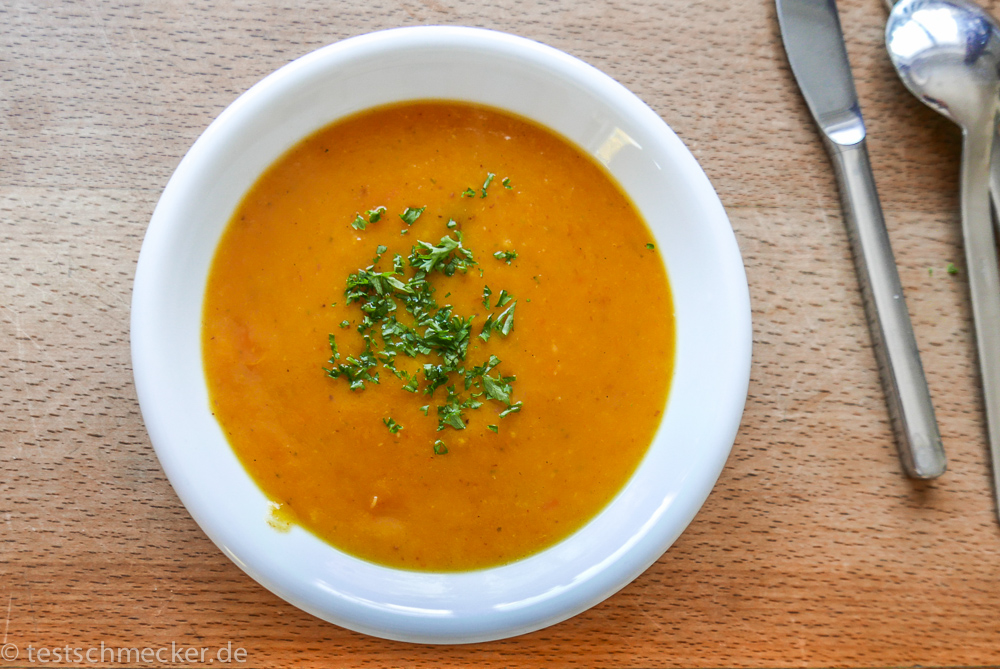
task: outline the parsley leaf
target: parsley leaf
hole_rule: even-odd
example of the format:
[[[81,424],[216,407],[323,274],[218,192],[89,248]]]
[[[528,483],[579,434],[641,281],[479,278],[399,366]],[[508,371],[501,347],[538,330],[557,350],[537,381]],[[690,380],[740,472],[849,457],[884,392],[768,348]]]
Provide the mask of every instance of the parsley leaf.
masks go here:
[[[510,396],[511,388],[510,381],[514,381],[514,377],[500,377],[494,378],[488,375],[482,377],[485,396],[489,399],[500,401],[509,406],[510,404]]]
[[[427,207],[415,208],[407,207],[401,215],[400,213],[400,218],[409,226],[413,224],[420,216]]]
[[[438,246],[419,240],[409,258],[410,265],[426,273],[437,270],[450,277],[457,271],[465,272],[473,265],[477,264],[471,252],[462,245],[462,234],[456,230],[456,238],[452,238],[450,234],[441,238]]]
[[[500,418],[503,418],[512,413],[520,412],[522,406],[522,402],[518,402],[509,406],[503,411],[499,415]]]
[[[487,195],[487,189],[495,177],[495,173],[488,173],[485,181],[481,189],[481,197],[486,199]]]
[[[514,313],[517,302],[515,301],[497,317],[496,322],[494,326],[494,330],[498,330],[503,336],[507,336],[513,327],[513,323]]]
[[[512,250],[507,251],[498,251],[493,254],[493,257],[499,260],[505,261],[509,266],[512,261],[518,257],[517,251]]]
[[[381,219],[382,214],[386,212],[386,209],[383,205],[371,210],[366,211],[366,217],[363,217],[359,214],[357,214],[355,219],[352,223],[352,227],[358,230],[364,230],[368,224],[376,223]]]

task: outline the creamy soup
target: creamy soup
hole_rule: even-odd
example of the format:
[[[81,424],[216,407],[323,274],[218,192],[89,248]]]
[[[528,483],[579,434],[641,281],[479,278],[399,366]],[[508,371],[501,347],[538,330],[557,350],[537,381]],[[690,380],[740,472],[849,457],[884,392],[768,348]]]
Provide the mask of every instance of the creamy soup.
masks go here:
[[[674,342],[673,310],[666,272],[650,231],[626,196],[601,166],[563,139],[531,122],[491,109],[452,102],[425,102],[378,108],[338,122],[303,140],[268,170],[247,193],[223,235],[211,268],[204,307],[203,356],[213,412],[245,468],[275,505],[277,520],[302,526],[344,552],[381,564],[413,570],[454,571],[497,566],[531,555],[568,536],[600,512],[627,482],[650,444],[664,411],[672,370]]]

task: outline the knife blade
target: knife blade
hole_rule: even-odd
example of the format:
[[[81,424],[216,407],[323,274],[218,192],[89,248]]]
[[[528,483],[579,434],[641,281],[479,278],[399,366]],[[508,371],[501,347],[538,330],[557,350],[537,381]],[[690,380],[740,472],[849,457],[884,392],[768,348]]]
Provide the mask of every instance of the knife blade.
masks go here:
[[[866,145],[866,130],[854,85],[835,0],[776,0],[780,30],[791,70],[822,137],[833,165],[880,376],[903,468],[912,478],[927,479],[939,477],[946,469],[946,460],[934,410],[880,205]]]

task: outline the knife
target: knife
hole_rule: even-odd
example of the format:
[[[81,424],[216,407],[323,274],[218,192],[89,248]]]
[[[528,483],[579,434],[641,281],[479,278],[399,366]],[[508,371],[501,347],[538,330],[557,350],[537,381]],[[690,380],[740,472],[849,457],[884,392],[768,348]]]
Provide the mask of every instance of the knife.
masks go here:
[[[910,477],[927,480],[938,477],[946,470],[946,460],[933,408],[871,170],[865,139],[866,131],[860,109],[834,0],[776,0],[778,18],[784,45],[794,77],[817,124],[834,167],[875,354],[903,468]]]

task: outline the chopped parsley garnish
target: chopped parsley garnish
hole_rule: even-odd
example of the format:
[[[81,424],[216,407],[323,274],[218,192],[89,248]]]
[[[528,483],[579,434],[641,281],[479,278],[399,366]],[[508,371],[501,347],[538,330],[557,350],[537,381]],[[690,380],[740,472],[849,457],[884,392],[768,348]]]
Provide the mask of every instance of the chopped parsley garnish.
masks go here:
[[[400,218],[409,226],[413,224],[420,216],[427,207],[415,208],[411,208],[407,207],[401,215],[400,213]]]
[[[488,342],[492,333],[494,325],[494,315],[490,313],[487,317],[481,332],[479,336],[484,342]]]
[[[361,339],[362,351],[342,359],[335,336],[328,335],[332,354],[324,371],[333,379],[345,378],[351,390],[363,391],[371,384],[380,384],[380,369],[386,370],[401,381],[403,390],[437,399],[419,408],[427,417],[434,406],[438,431],[448,429],[465,430],[469,420],[466,413],[481,408],[486,402],[497,402],[501,406],[500,419],[521,409],[521,402],[512,403],[514,375],[505,375],[497,369],[502,361],[493,354],[482,364],[472,365],[466,360],[475,316],[456,313],[452,304],[439,305],[435,298],[436,288],[434,284],[478,265],[472,251],[465,247],[462,233],[449,221],[450,232],[435,243],[418,240],[406,257],[395,254],[388,269],[387,246],[379,245],[370,265],[347,276],[345,295],[348,305],[355,305],[361,312],[355,330]],[[483,286],[483,306],[488,310],[495,308],[500,313],[487,313],[479,338],[486,343],[494,332],[506,337],[512,329],[516,300],[502,289],[494,306],[490,306],[491,288]],[[425,210],[407,208],[400,217],[409,225]],[[393,435],[404,429],[393,418],[384,418],[383,422]],[[447,453],[447,447],[439,439],[434,445],[435,454]],[[353,321],[343,320],[339,326],[347,330]],[[403,359],[419,359],[412,363],[396,366]],[[492,172],[484,185],[484,191],[493,177]],[[370,211],[381,217],[384,209]]]
[[[502,181],[502,185],[507,189],[512,189],[512,186],[509,177],[504,177]]]
[[[498,426],[496,425],[491,424],[487,426],[492,432],[497,433],[498,433]]]
[[[512,413],[520,412],[522,406],[522,402],[518,402],[509,406],[499,414],[499,418],[503,418]]]
[[[655,249],[655,245],[652,243],[648,243],[645,245],[647,249],[651,250]]]
[[[387,210],[384,206],[379,206],[372,210],[368,210],[363,218],[362,214],[357,214],[355,219],[352,223],[352,227],[358,230],[364,230],[368,224],[372,224],[378,222],[381,218],[382,214]]]
[[[476,192],[471,187],[463,191],[461,195],[463,197],[468,197],[473,198],[476,196]]]
[[[512,250],[507,251],[498,251],[493,254],[493,257],[499,260],[504,261],[509,265],[512,261],[518,257],[517,251]]]
[[[953,263],[948,263],[946,270],[949,275],[958,275],[959,271],[958,267]]]
[[[515,301],[497,317],[494,327],[494,331],[499,331],[503,336],[507,336],[513,327],[513,320],[515,309],[517,302]]]
[[[495,177],[495,173],[488,173],[488,174],[481,189],[481,197],[486,199],[487,195],[487,190],[489,186],[492,182]]]
[[[462,232],[455,231],[456,238],[452,238],[450,234],[441,238],[438,247],[423,241],[418,241],[413,253],[410,257],[410,264],[428,274],[436,269],[451,277],[457,271],[465,272],[473,265],[477,264],[473,258],[473,254],[462,246]]]

